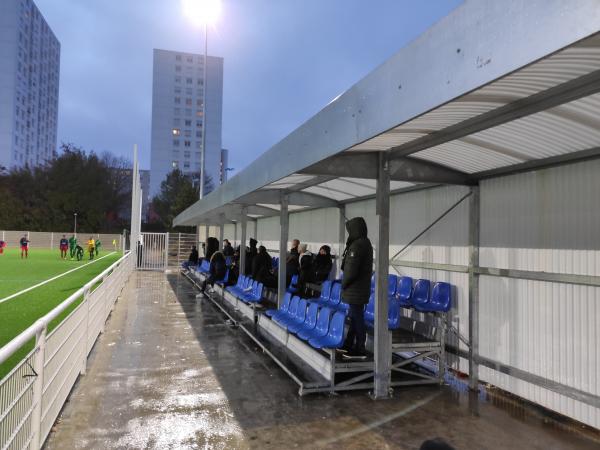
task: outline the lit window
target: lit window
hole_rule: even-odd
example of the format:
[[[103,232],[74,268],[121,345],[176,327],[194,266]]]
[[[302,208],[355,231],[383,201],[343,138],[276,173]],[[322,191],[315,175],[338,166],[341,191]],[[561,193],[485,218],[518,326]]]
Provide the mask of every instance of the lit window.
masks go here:
[[[173,128],[172,131],[172,135],[175,136],[179,136],[180,134],[180,129],[178,128]]]
[[[198,117],[202,117],[203,116],[203,112],[199,110],[196,112],[196,116]]]
[[[178,168],[178,161],[172,161],[172,166],[174,169]]]

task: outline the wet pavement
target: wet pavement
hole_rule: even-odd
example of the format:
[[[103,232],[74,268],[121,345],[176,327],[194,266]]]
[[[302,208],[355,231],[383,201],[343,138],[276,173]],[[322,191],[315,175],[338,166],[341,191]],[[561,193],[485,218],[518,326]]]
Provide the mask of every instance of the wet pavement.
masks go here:
[[[196,301],[191,285],[179,275],[137,271],[131,278],[88,362],[88,372],[77,384],[46,444],[46,449],[271,449],[304,448],[375,449],[417,449],[425,439],[441,437],[458,449],[599,449],[600,440],[576,427],[558,424],[537,410],[509,400],[476,402],[477,414],[469,406],[469,397],[446,387],[414,387],[396,390],[393,400],[372,401],[365,392],[298,397],[296,385],[240,331],[227,326],[223,317],[209,301]]]

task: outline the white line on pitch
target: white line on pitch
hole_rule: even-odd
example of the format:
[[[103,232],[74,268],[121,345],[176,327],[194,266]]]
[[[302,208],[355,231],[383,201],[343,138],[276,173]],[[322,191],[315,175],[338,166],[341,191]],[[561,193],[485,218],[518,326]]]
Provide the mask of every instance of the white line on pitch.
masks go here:
[[[35,285],[30,287],[11,295],[4,298],[0,299],[0,303],[2,303],[34,289],[64,276],[75,271],[85,267],[98,261],[115,253],[116,252],[112,252],[99,258],[70,270],[48,279]]]

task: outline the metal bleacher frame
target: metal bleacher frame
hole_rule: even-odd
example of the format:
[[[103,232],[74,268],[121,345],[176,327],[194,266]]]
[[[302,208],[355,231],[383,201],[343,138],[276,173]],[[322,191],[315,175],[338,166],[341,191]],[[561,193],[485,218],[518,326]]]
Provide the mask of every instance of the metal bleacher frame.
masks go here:
[[[364,361],[343,361],[334,349],[317,350],[279,325],[265,314],[266,308],[259,303],[247,303],[239,299],[219,284],[215,284],[213,293],[205,295],[229,320],[231,324],[241,330],[291,378],[299,385],[298,395],[302,396],[311,393],[329,393],[351,390],[370,390],[374,388],[375,364],[372,356]],[[404,316],[401,320],[402,328],[391,331],[392,343],[389,354],[392,368],[390,386],[404,386],[442,383],[444,372],[444,352],[446,324],[445,313],[436,313],[435,320],[437,326],[425,328],[421,322]],[[199,289],[205,279],[206,275],[193,271],[183,271],[182,274]],[[374,347],[372,333],[367,334],[367,348],[371,353]],[[432,359],[437,365],[437,369],[432,371]]]

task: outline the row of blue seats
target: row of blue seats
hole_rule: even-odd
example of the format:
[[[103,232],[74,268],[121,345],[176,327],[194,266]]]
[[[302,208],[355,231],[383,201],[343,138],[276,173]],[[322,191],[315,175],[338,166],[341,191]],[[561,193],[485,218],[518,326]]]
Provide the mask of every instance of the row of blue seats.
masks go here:
[[[450,284],[445,282],[435,282],[431,290],[431,281],[426,279],[418,279],[415,283],[412,277],[388,274],[388,298],[391,300],[398,300],[403,308],[414,308],[423,312],[446,312],[450,310],[451,304],[452,289]],[[371,289],[373,297],[374,289],[374,279],[372,279]]]
[[[264,287],[263,283],[259,283],[248,276],[240,275],[236,284],[237,285],[226,287],[225,289],[237,298],[247,303],[256,303],[261,301]]]
[[[312,301],[295,296],[288,292],[285,295],[280,308],[266,311],[267,316],[271,317],[274,321],[289,332],[294,334],[299,338],[306,341],[313,347],[318,349],[327,348],[338,348],[343,345],[344,337],[344,327],[346,316],[346,310],[336,310]]]

